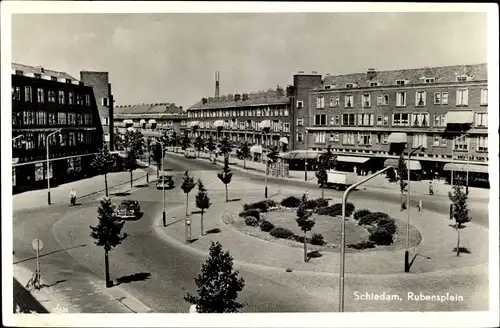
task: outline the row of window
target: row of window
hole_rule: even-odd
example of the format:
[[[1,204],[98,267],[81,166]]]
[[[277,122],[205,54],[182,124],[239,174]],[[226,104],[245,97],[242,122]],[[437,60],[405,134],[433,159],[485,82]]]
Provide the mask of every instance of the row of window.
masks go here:
[[[44,88],[38,87],[36,90],[36,99],[37,103],[57,103],[63,105],[80,105],[90,107],[91,105],[91,94],[83,94],[71,92],[67,92],[63,90],[58,90],[48,89],[46,94]],[[29,103],[34,102],[33,92],[31,86],[24,86],[24,101]],[[21,87],[13,86],[12,89],[12,99],[20,101],[21,99]]]
[[[12,126],[35,125],[84,125],[89,126],[93,124],[92,113],[78,113],[68,112],[48,113],[44,111],[24,111],[13,113],[12,120]]]
[[[422,77],[419,79],[421,84],[422,83],[429,84],[433,83],[436,83],[436,78],[434,77]],[[456,82],[465,82],[470,81],[470,77],[466,75],[458,75],[460,76],[456,76]],[[399,79],[395,81],[395,85],[407,85],[410,81],[406,80]],[[346,88],[353,88],[358,87],[358,83],[347,83],[343,85]],[[369,84],[370,87],[376,87],[381,85],[382,84],[378,81],[371,81]],[[325,90],[329,90],[337,87],[337,85],[325,85],[324,88]]]
[[[456,106],[468,106],[469,93],[468,89],[465,88],[456,90]],[[423,107],[427,106],[427,91],[417,90],[415,93],[415,107]],[[433,99],[434,105],[448,105],[448,92],[434,92]],[[407,91],[396,92],[396,107],[403,107],[407,106]],[[372,106],[371,94],[362,94],[360,97],[360,103],[362,108],[368,108]],[[390,96],[387,94],[379,94],[376,99],[377,106],[388,106],[390,102]],[[353,95],[345,95],[343,107],[346,108],[354,108],[355,104]],[[329,101],[329,107],[339,108],[341,100],[340,96],[330,96]],[[488,105],[488,89],[481,89],[480,105]],[[316,96],[316,109],[325,109],[325,96]],[[304,103],[300,100],[297,104],[297,108],[302,108]]]
[[[260,121],[248,120],[244,121],[240,121],[237,119],[233,119],[230,121],[224,121],[223,129],[228,130],[249,130],[260,131]],[[290,122],[283,122],[280,120],[271,120],[270,123],[271,123],[270,130],[274,132],[279,132],[281,131],[286,132],[290,132]],[[215,129],[215,121],[201,121],[199,127],[203,129]]]
[[[262,116],[266,117],[275,116],[289,116],[289,109],[285,107],[272,109],[268,107],[267,108],[245,109],[219,109],[199,111],[188,111],[188,118],[194,118],[217,117],[232,117],[236,116],[243,117],[258,117]]]
[[[270,146],[279,146],[280,144],[279,138],[272,138],[268,136],[263,136],[263,139],[260,138],[260,135],[251,135],[241,136],[238,134],[233,134],[228,136],[228,140],[235,142],[247,142],[251,144]],[[195,138],[201,135],[201,136],[209,137],[199,132],[189,132],[188,135],[191,138]]]
[[[374,134],[363,132],[358,133],[348,132],[343,133],[335,132],[328,133],[324,132],[314,132],[314,142],[317,144],[322,144],[326,143],[326,136],[329,135],[328,142],[341,143],[345,145],[355,145],[357,139],[357,144],[367,146],[372,144],[372,135],[375,139],[375,144],[388,144],[389,133],[380,133]],[[428,145],[427,134],[414,134],[412,140],[413,148],[416,148],[420,146],[427,148]],[[475,138],[476,151],[481,151],[488,152],[488,136],[479,136]],[[432,147],[447,147],[448,143],[446,137],[435,133],[432,138]],[[461,150],[466,151],[469,144],[467,137],[455,141],[454,146],[454,150]],[[303,133],[297,133],[297,141],[303,142]],[[342,141],[339,139],[342,134]]]
[[[374,114],[362,113],[364,114],[357,114],[346,113],[339,115],[331,115],[329,125],[326,114],[316,114],[314,117],[314,126],[382,126],[389,126],[389,114],[377,115],[376,120]],[[431,125],[430,117],[429,113],[393,113],[391,126],[402,127],[430,127]],[[488,127],[488,113],[475,113],[475,127],[484,128]],[[432,123],[434,127],[446,127],[445,114],[434,114]],[[302,118],[298,118],[297,121],[297,126],[303,126],[304,122]]]
[[[92,144],[92,131],[79,131],[77,132],[61,132],[59,136],[56,134],[49,137],[49,144],[52,146],[60,145],[58,146],[76,146],[79,144]],[[20,138],[13,141],[13,148],[24,148],[28,150],[36,149],[37,148],[42,149],[46,149],[46,133],[44,132],[34,133],[28,132],[23,134],[25,138]]]

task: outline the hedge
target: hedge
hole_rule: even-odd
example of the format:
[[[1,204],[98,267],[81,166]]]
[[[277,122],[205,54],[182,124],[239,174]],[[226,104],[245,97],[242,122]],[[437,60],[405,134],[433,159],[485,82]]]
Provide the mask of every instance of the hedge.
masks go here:
[[[337,203],[335,204],[330,206],[317,208],[315,212],[318,214],[322,215],[337,216],[341,216],[342,214],[342,205],[341,203]],[[346,217],[350,217],[354,211],[355,207],[352,203],[348,202],[347,204],[346,202]]]
[[[285,207],[291,208],[295,208],[299,206],[302,200],[297,197],[293,196],[290,196],[285,198],[281,201],[281,205]]]
[[[349,248],[357,249],[359,250],[364,249],[375,248],[375,243],[372,241],[364,241],[354,244],[350,244],[346,246]]]
[[[323,246],[325,244],[323,235],[318,233],[314,233],[312,236],[311,240],[311,244],[316,245]]]
[[[370,225],[378,223],[378,222],[382,217],[377,213],[370,213],[360,218],[358,222],[358,225]]]
[[[276,227],[270,231],[270,235],[277,238],[288,239],[294,237],[294,233],[290,230],[285,228],[280,227]]]
[[[260,223],[260,227],[261,231],[268,232],[269,232],[276,227],[270,222],[266,220],[264,220]]]
[[[246,217],[251,216],[256,218],[256,219],[260,220],[260,211],[256,209],[250,209],[240,212],[239,215],[241,217]]]
[[[391,235],[396,233],[397,228],[394,220],[390,218],[380,218],[377,224],[378,227],[384,227]]]
[[[369,240],[373,242],[378,245],[389,245],[393,243],[393,235],[387,228],[382,226],[378,226],[377,228],[373,230],[369,238]]]
[[[353,218],[357,221],[367,215],[371,213],[372,212],[367,209],[361,209],[357,211],[354,214]]]
[[[247,216],[245,219],[245,223],[246,225],[255,227],[259,225],[259,220],[256,218],[252,216]]]

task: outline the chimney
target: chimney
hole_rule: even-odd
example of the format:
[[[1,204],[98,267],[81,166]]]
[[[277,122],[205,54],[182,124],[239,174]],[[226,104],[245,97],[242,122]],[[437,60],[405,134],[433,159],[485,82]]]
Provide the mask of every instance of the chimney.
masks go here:
[[[208,100],[209,103],[213,103],[214,101],[214,97],[209,97]]]
[[[44,73],[44,68],[41,66],[36,66],[35,68],[35,72],[39,74],[42,73]]]
[[[367,74],[368,80],[372,80],[373,79],[376,77],[377,73],[375,70],[376,69],[371,68],[369,70],[368,68]]]
[[[294,87],[292,85],[288,85],[286,89],[286,96],[289,97],[293,97],[294,93]]]
[[[284,97],[284,92],[283,88],[278,85],[276,90],[277,94],[278,99],[279,98]]]
[[[219,71],[215,71],[215,98],[219,99]]]
[[[240,101],[241,99],[241,94],[235,94],[234,97],[235,102],[236,101]]]
[[[249,97],[248,93],[243,93],[242,96],[242,100],[244,101],[249,99]]]
[[[202,98],[202,104],[206,104],[207,102],[207,98]]]
[[[179,109],[182,110],[183,110],[183,106],[179,106]]]

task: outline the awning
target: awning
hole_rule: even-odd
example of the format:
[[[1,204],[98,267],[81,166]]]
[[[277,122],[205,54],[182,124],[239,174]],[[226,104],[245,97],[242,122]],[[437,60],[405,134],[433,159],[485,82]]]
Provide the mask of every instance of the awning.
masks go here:
[[[146,120],[145,119],[141,119],[140,122],[141,125],[146,124]]]
[[[254,145],[250,147],[250,152],[253,153],[257,153],[261,154],[262,152],[262,146],[260,145]]]
[[[259,127],[261,130],[264,129],[269,128],[271,127],[271,123],[270,120],[265,120],[261,122],[260,121]]]
[[[288,138],[286,137],[281,137],[279,141],[280,142],[284,144],[288,144]]]
[[[155,119],[151,119],[147,122],[150,124],[156,124],[157,123]]]
[[[188,122],[188,127],[195,127],[199,126],[199,121],[190,121],[192,122]]]
[[[317,159],[320,154],[320,152],[316,151],[297,150],[284,153],[282,154],[281,158],[291,160],[304,160],[305,158],[310,159]]]
[[[224,121],[222,120],[216,120],[214,123],[214,127],[217,128],[225,127],[224,126]]]
[[[411,170],[422,170],[422,167],[420,161],[416,160],[410,160],[410,163],[409,168],[406,159],[405,162],[407,164],[407,168],[408,168]],[[396,169],[398,165],[399,161],[399,159],[389,158],[391,159],[386,159],[384,162],[384,167],[392,166]]]
[[[394,132],[389,135],[387,142],[390,143],[407,143],[407,134],[405,133],[398,133]]]
[[[468,172],[483,173],[488,173],[488,165],[477,165],[471,164],[467,165],[467,164],[452,163],[448,163],[444,165],[443,170],[446,171],[452,171],[450,170],[464,172],[470,171]]]
[[[337,156],[337,161],[341,162],[360,163],[364,163],[368,161],[369,159],[368,157],[364,157],[348,156]]]
[[[122,123],[127,124],[133,124],[133,120],[129,119],[126,119],[122,121],[124,122]]]
[[[445,120],[446,124],[472,124],[473,122],[474,116],[474,112],[471,110],[451,110],[446,113]]]

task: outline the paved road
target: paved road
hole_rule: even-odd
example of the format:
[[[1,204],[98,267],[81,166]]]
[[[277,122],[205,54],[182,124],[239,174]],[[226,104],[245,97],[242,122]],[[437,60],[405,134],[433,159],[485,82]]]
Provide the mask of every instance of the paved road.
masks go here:
[[[218,171],[222,168],[216,164],[212,164],[202,160],[188,159],[175,155],[166,156],[165,167],[174,170],[185,170],[187,169],[191,171],[210,170]],[[396,194],[388,193],[383,190],[372,189],[354,191],[348,198],[353,201],[358,200],[362,201],[363,199],[376,200],[383,202],[400,202],[400,196]],[[422,199],[424,208],[429,211],[448,215],[450,202],[446,196],[428,196],[424,195],[412,200],[412,204],[416,207],[418,203],[418,199]],[[482,226],[488,227],[488,200],[475,200],[469,202],[470,213],[473,219],[473,222]],[[317,187],[299,180],[287,180],[268,177],[268,185],[276,188],[289,186],[292,187],[298,187],[306,189],[317,189]],[[234,169],[234,174],[247,179],[253,182],[264,184],[265,178],[262,176]],[[325,189],[325,196],[330,197],[342,198],[343,192],[330,189]]]

